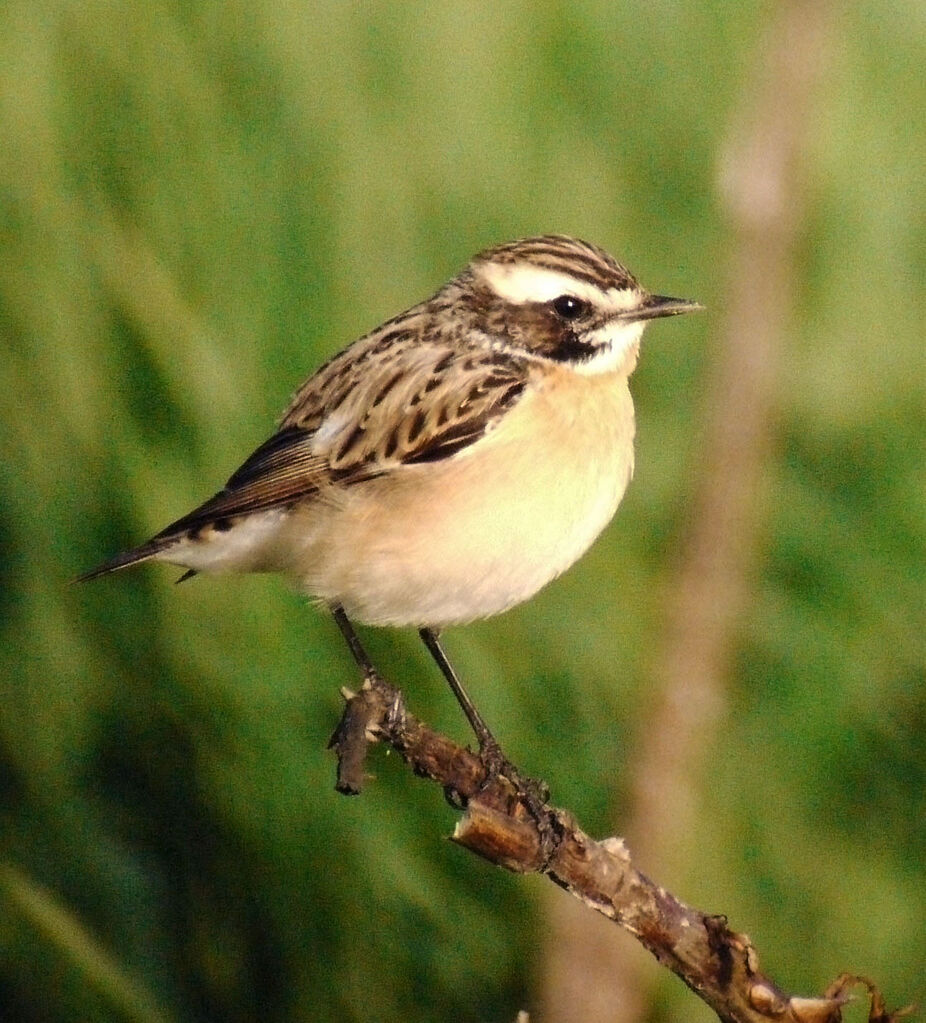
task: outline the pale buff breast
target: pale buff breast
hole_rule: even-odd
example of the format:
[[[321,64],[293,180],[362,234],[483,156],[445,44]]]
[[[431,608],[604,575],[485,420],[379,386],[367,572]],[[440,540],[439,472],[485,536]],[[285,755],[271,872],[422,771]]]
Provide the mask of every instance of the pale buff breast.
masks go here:
[[[294,513],[286,530],[292,555],[288,569],[308,593],[342,604],[349,615],[367,624],[445,626],[493,615],[524,601],[580,558],[612,517],[632,475],[634,419],[625,372],[582,377],[565,371],[549,374],[523,398],[498,429],[460,455],[445,462],[405,467],[394,475],[349,488],[340,497]]]

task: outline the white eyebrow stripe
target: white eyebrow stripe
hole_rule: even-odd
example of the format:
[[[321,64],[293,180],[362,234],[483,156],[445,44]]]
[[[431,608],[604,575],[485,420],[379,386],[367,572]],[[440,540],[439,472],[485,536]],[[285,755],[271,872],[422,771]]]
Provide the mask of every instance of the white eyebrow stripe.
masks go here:
[[[514,304],[537,303],[548,302],[562,295],[571,295],[590,302],[597,308],[609,308],[615,312],[623,311],[639,304],[642,293],[635,289],[609,289],[604,291],[593,284],[565,273],[525,263],[504,263],[486,262],[476,268],[477,273],[490,288],[503,299]]]

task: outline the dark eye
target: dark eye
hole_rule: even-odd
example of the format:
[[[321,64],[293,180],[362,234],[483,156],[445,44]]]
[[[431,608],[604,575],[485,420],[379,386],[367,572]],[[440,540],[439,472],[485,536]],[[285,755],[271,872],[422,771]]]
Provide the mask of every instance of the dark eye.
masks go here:
[[[572,295],[562,295],[553,300],[552,307],[559,317],[565,320],[575,320],[588,311],[588,303]]]

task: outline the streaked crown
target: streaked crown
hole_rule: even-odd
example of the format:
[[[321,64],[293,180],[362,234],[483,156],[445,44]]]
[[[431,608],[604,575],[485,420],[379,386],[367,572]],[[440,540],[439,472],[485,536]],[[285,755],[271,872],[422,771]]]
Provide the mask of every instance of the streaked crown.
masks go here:
[[[582,281],[601,291],[635,289],[640,286],[628,269],[619,263],[606,251],[588,242],[563,235],[545,235],[501,244],[482,251],[473,260],[473,264],[488,264],[501,268],[533,268],[553,274],[561,274],[573,281]]]

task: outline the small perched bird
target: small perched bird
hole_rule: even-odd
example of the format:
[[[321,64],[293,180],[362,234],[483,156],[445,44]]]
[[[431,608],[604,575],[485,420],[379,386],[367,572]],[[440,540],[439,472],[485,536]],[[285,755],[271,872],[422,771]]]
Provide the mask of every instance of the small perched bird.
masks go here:
[[[416,627],[450,684],[486,753],[499,749],[451,666],[438,638],[440,628],[494,615],[526,600],[579,559],[611,519],[633,473],[634,408],[628,386],[646,321],[701,309],[698,303],[649,294],[616,259],[592,244],[565,236],[549,235],[506,243],[483,251],[431,298],[383,324],[332,358],[300,387],[274,434],[243,463],[221,491],[141,545],[116,556],[81,577],[84,581],[147,560],[168,561],[193,573],[280,572],[330,608],[363,672],[374,670],[350,623]]]

